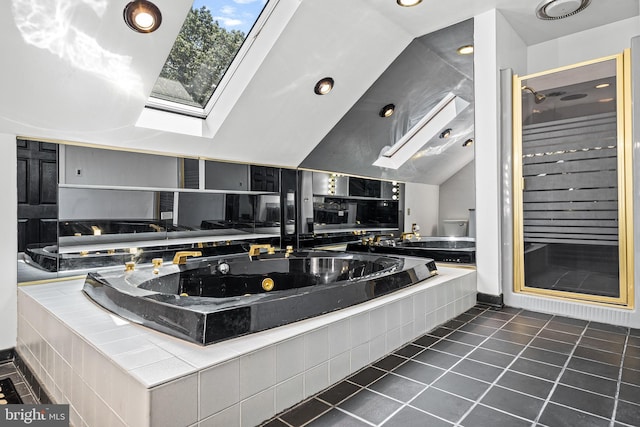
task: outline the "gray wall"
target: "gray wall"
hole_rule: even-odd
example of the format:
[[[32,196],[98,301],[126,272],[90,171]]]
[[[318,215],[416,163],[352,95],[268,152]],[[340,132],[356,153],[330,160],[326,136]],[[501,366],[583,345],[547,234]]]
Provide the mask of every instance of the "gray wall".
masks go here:
[[[174,223],[184,226],[200,228],[202,220],[224,220],[225,210],[225,194],[186,192],[181,193],[176,193],[178,209],[177,220],[174,217]]]
[[[415,223],[420,226],[420,234],[424,236],[433,236],[437,235],[438,213],[439,186],[427,184],[406,183],[404,190],[404,228],[402,231],[410,233],[412,224]]]
[[[443,221],[449,219],[459,220],[460,219],[469,219],[469,209],[475,209],[476,205],[475,194],[475,162],[472,161],[445,182],[440,185],[439,198],[439,207],[438,234],[444,236]]]
[[[61,165],[64,170],[60,177],[60,182],[65,184],[149,187],[178,188],[178,158],[173,157],[93,148],[67,145],[59,145],[64,148],[61,151]]]
[[[105,190],[77,188],[59,188],[59,208],[58,219],[63,220],[104,219],[155,219],[156,193],[151,191]]]

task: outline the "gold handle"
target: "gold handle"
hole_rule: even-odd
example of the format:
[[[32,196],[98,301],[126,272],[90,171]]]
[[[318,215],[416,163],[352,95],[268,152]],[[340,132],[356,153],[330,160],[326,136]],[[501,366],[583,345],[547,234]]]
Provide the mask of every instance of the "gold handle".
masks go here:
[[[135,269],[135,262],[131,261],[125,263],[125,271],[127,272],[134,271]]]
[[[260,253],[260,249],[267,249],[268,253],[272,254],[275,253],[275,248],[274,248],[269,244],[253,244],[255,245],[251,245],[248,253],[250,257],[259,255]]]
[[[191,256],[195,257],[203,255],[201,251],[177,251],[173,259],[173,264],[177,264],[179,265],[186,264],[187,258],[187,257]]]
[[[161,267],[163,263],[163,259],[161,258],[153,258],[152,260],[152,264],[157,268]]]

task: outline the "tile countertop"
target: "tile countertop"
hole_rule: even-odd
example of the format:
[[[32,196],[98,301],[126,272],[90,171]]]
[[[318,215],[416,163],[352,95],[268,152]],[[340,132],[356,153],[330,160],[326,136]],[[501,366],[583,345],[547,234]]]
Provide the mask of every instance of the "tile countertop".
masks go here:
[[[423,289],[472,273],[470,269],[439,266],[438,275],[412,286],[352,307],[268,330],[224,341],[204,347],[173,337],[125,320],[97,305],[81,292],[85,279],[78,278],[28,286],[20,286],[19,290],[44,307],[72,331],[121,367],[148,389],[178,378],[257,350],[379,306],[387,302],[402,298]]]

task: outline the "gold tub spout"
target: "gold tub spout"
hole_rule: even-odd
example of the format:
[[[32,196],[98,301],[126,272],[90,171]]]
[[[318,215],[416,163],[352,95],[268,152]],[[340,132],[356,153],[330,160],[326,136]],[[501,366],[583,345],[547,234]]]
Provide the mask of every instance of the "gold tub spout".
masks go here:
[[[254,245],[250,245],[250,248],[248,253],[249,257],[256,256],[260,254],[260,249],[267,249],[267,253],[271,254],[275,253],[275,249],[272,245],[268,244],[252,244]]]
[[[173,259],[173,264],[186,264],[187,258],[187,257],[194,256],[192,257],[197,257],[202,255],[202,251],[177,251]]]
[[[382,240],[382,239],[386,237],[389,238],[393,238],[393,234],[388,234],[384,235],[379,235],[375,236],[374,242],[375,244],[379,244]]]

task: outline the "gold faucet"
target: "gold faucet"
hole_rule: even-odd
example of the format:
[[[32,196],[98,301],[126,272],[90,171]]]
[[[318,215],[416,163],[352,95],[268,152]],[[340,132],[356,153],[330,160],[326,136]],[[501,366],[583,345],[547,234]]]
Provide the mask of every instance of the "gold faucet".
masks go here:
[[[415,237],[415,233],[411,232],[404,232],[400,235],[400,239],[401,241],[406,239],[409,240],[414,237]]]
[[[268,244],[252,244],[254,245],[250,245],[250,248],[248,253],[249,257],[256,256],[260,254],[260,249],[267,249],[268,253],[269,254],[273,254],[275,253],[275,249],[272,245]]]
[[[379,244],[382,240],[383,238],[388,237],[389,237],[393,238],[393,234],[389,234],[385,235],[379,235],[375,236],[374,244]]]
[[[292,245],[288,245],[287,247],[286,245],[286,250],[285,257],[288,258],[294,251],[293,247]]]
[[[201,251],[177,251],[173,259],[173,264],[179,264],[177,265],[186,264],[187,258],[187,257],[191,256],[196,257],[203,255]]]
[[[153,229],[157,232],[162,232],[165,230],[162,227],[156,224],[149,224],[149,227]]]

